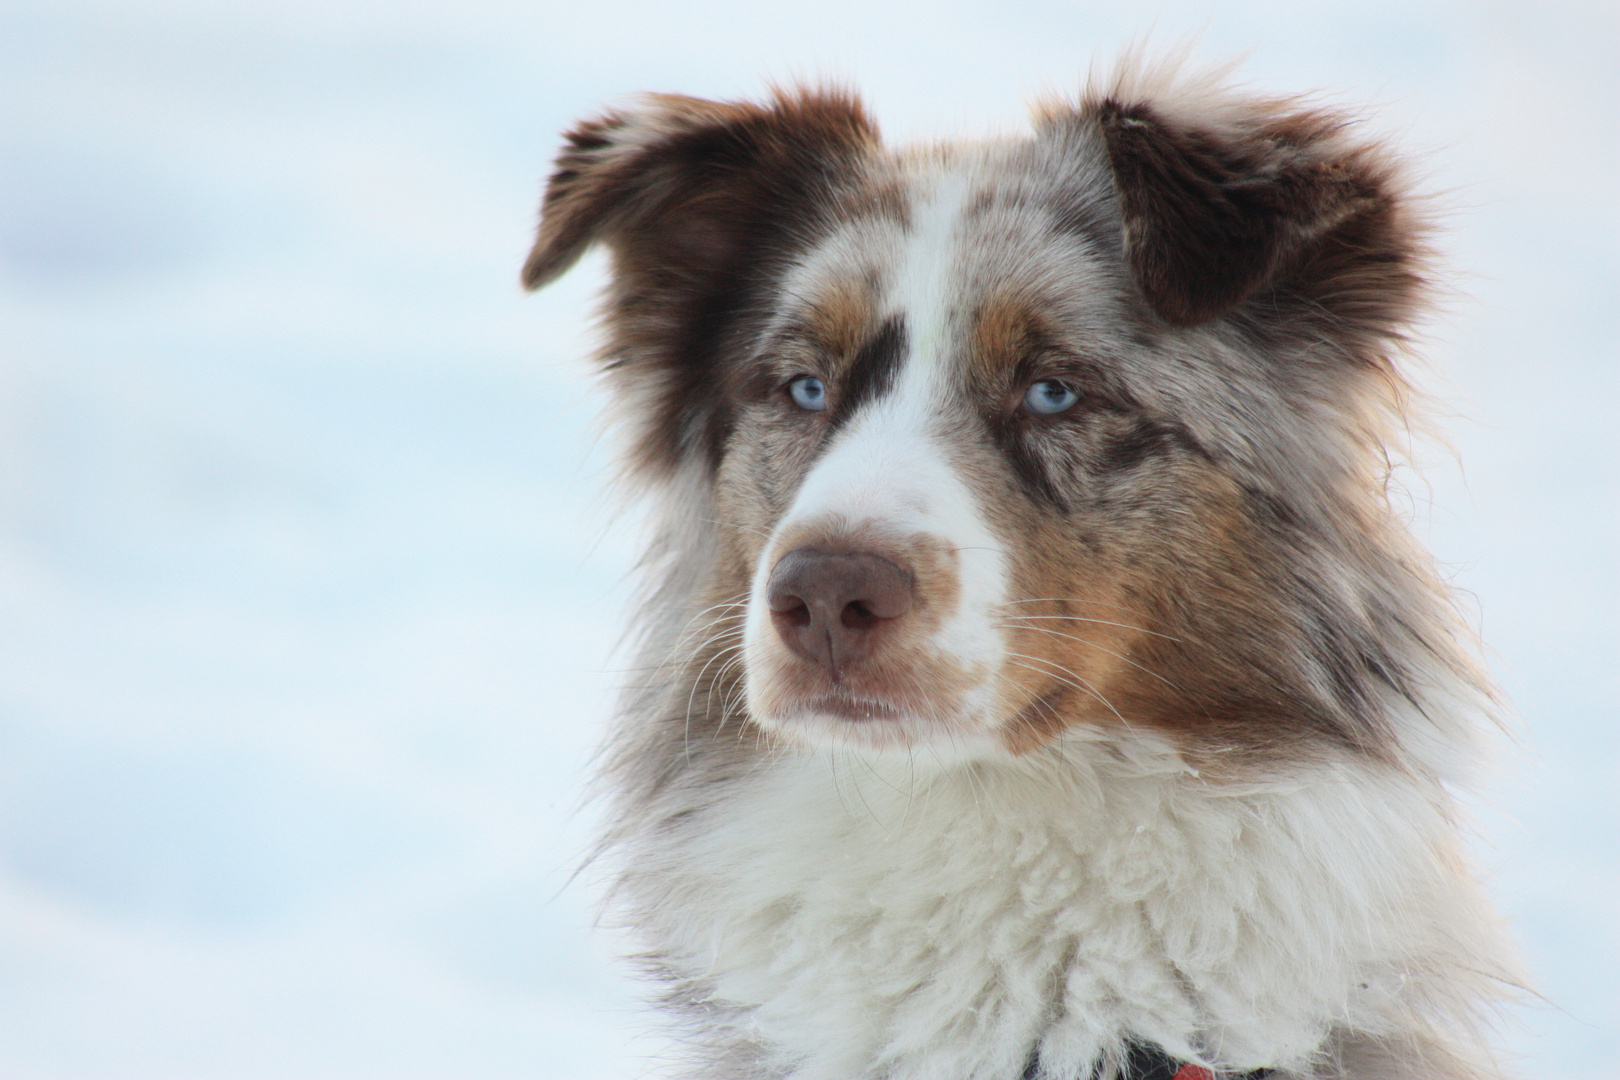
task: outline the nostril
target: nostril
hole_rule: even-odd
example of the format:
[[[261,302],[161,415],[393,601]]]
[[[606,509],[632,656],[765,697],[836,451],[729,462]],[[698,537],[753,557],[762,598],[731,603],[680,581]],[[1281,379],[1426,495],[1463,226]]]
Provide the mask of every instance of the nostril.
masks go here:
[[[825,668],[836,683],[847,664],[864,659],[874,650],[882,623],[891,623],[905,615],[912,605],[912,575],[893,561],[871,552],[828,552],[802,546],[787,553],[774,565],[767,584],[766,599],[777,635],[790,651]]]
[[[840,615],[840,622],[844,627],[854,630],[866,630],[874,626],[879,620],[879,616],[873,613],[869,607],[862,601],[851,601],[843,609]]]

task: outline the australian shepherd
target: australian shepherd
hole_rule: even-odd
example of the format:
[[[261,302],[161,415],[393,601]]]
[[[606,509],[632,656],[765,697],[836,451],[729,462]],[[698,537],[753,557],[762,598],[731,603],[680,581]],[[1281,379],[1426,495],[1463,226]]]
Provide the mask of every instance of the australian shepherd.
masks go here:
[[[719,1080],[1147,1080],[1241,1077],[1448,1080],[1500,1077],[1487,1043],[1490,1014],[1517,976],[1460,846],[1455,792],[1493,701],[1450,595],[1386,498],[1392,439],[1407,430],[1403,350],[1431,289],[1427,222],[1396,159],[1337,112],[1302,100],[1247,96],[1210,77],[1130,62],[1074,100],[1040,104],[1029,136],[889,149],[855,97],[832,89],[781,90],[761,105],[658,95],[574,127],[556,161],[523,282],[542,287],[599,242],[611,253],[602,366],[624,437],[625,477],[653,506],[646,590],[634,612],[642,659],[605,754],[613,908],[645,942],[644,963],[690,1048],[686,1075]]]

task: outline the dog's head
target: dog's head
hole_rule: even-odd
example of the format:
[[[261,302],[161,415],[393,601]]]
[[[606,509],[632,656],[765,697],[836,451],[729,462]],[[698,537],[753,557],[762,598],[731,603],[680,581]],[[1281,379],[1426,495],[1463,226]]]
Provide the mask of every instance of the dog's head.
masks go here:
[[[1396,756],[1400,708],[1422,710],[1433,667],[1455,666],[1443,597],[1388,520],[1381,488],[1383,435],[1403,393],[1390,359],[1422,294],[1421,238],[1388,159],[1328,112],[1136,76],[1040,111],[1033,138],[887,151],[856,100],[838,92],[783,92],[763,106],[660,96],[575,128],[551,178],[524,283],[543,286],[597,241],[613,253],[605,363],[632,426],[632,473],[689,492],[702,584],[688,597],[701,641],[689,673],[713,703],[744,697],[751,722],[796,742],[1028,753],[1074,730],[1152,729],[1218,761],[1322,750]]]

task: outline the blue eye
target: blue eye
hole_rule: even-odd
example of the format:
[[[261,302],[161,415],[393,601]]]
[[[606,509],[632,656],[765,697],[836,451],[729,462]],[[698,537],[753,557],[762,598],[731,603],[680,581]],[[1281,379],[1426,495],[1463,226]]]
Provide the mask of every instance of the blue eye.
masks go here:
[[[1025,393],[1023,401],[1025,407],[1031,414],[1047,416],[1056,415],[1066,411],[1075,405],[1079,400],[1079,394],[1067,384],[1054,380],[1041,380],[1032,384]]]
[[[826,407],[826,390],[822,381],[814,376],[805,375],[794,379],[788,386],[789,394],[796,405],[807,411],[823,411]]]

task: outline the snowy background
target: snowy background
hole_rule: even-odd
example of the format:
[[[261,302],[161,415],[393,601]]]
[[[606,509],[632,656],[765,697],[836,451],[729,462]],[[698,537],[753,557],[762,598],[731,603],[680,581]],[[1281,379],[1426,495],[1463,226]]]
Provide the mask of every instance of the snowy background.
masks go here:
[[[1476,848],[1545,996],[1509,1035],[1525,1078],[1604,1075],[1620,1057],[1620,814],[1617,309],[1620,9],[1610,3],[1368,2],[1178,4],[830,2],[665,4],[2,0],[0,15],[0,1076],[6,1079],[639,1078],[660,1059],[607,937],[589,931],[593,884],[568,881],[589,825],[573,811],[622,661],[612,659],[635,532],[606,513],[585,320],[599,259],[535,298],[516,288],[542,178],[563,126],[641,88],[723,97],[759,95],[768,80],[831,75],[861,86],[890,139],[1015,130],[1029,95],[1080,86],[1086,66],[1151,28],[1161,42],[1201,31],[1203,59],[1250,53],[1243,76],[1257,86],[1375,103],[1376,125],[1414,152],[1450,211],[1447,245],[1463,293],[1427,348],[1460,466],[1438,449],[1412,495],[1420,527],[1476,607],[1533,752],[1485,791]]]

